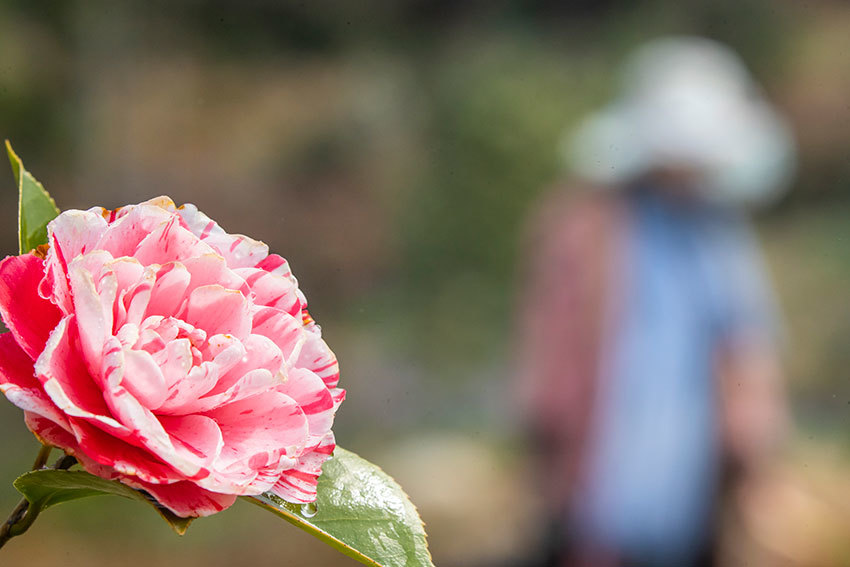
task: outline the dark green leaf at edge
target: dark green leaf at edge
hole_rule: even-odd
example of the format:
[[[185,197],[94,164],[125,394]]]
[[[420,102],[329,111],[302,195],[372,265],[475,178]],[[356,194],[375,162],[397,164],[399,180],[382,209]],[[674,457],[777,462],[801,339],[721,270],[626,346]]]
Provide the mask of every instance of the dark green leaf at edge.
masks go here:
[[[274,513],[363,564],[375,567],[433,567],[423,525],[414,506],[398,484],[379,468],[353,453],[337,447],[333,457],[325,463],[318,487],[317,512],[312,518],[302,514],[300,506],[286,502],[270,493],[254,497],[245,497],[248,501]]]
[[[111,494],[133,499],[153,506],[177,534],[183,535],[194,518],[181,518],[152,501],[142,493],[116,481],[104,479],[83,471],[73,471],[44,469],[26,473],[17,478],[13,483],[16,489],[34,506],[42,510],[61,503],[92,496]]]
[[[47,243],[47,224],[60,213],[54,201],[40,183],[25,169],[21,160],[13,150],[9,141],[6,139],[6,147],[19,195],[18,216],[19,250],[20,255],[34,249],[39,245]]]

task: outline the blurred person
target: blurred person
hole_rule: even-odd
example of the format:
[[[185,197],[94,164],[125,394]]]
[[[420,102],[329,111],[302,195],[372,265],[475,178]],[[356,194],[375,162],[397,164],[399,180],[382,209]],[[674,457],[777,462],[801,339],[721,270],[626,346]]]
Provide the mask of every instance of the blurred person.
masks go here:
[[[764,99],[737,55],[711,40],[684,37],[655,40],[637,51],[625,66],[621,97],[604,110],[588,118],[569,139],[567,152],[578,180],[544,198],[531,222],[526,285],[521,288],[519,378],[526,419],[536,453],[537,479],[549,531],[545,564],[556,566],[705,566],[716,564],[716,520],[719,504],[732,485],[757,474],[776,447],[786,422],[779,355],[780,325],[761,255],[745,214],[746,207],[771,201],[787,186],[793,167],[793,143],[785,125]]]

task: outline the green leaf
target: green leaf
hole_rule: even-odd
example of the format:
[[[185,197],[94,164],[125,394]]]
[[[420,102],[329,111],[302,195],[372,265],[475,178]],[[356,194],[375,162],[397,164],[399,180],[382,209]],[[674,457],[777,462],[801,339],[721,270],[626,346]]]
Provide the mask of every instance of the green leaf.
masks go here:
[[[60,213],[54,201],[40,183],[29,172],[24,169],[22,161],[14,152],[9,141],[6,139],[6,147],[19,193],[18,221],[19,237],[19,254],[31,251],[40,245],[47,243],[47,224]]]
[[[14,481],[14,486],[30,502],[30,506],[42,510],[69,501],[98,495],[111,494],[125,497],[152,505],[169,524],[176,533],[183,536],[193,518],[181,518],[157,504],[142,493],[116,481],[104,479],[83,471],[75,471],[43,469],[23,474]]]
[[[317,509],[315,515],[308,513],[305,507],[289,503],[270,493],[254,497],[243,497],[283,518],[364,564],[374,567],[433,567],[422,522],[414,506],[398,484],[379,468],[353,453],[337,447],[333,457],[324,464],[318,485]]]

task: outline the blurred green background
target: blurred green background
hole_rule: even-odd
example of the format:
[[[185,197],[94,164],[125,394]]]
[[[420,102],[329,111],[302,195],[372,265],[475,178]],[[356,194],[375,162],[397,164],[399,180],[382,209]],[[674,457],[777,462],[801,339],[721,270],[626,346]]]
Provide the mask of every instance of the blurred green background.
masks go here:
[[[797,133],[800,172],[792,192],[757,218],[789,327],[788,386],[797,428],[775,482],[754,506],[771,512],[769,520],[756,514],[729,546],[753,565],[850,565],[850,200],[850,3],[842,0],[528,0],[380,0],[340,1],[192,0],[136,2],[0,0],[0,131],[63,208],[113,207],[166,193],[179,202],[193,202],[227,229],[261,239],[289,259],[342,366],[342,385],[350,391],[334,426],[339,443],[382,465],[407,488],[426,520],[437,565],[506,565],[526,555],[533,536],[536,503],[524,479],[523,451],[514,406],[511,336],[522,220],[536,198],[565,175],[557,149],[561,136],[586,113],[603,105],[615,92],[613,69],[633,47],[660,34],[701,34],[726,42],[739,52]],[[130,502],[95,499],[50,510],[26,536],[11,542],[0,556],[1,565],[351,565],[355,563],[247,504],[198,523],[180,540],[147,509]],[[1,403],[0,510],[11,509],[17,498],[10,481],[28,467],[37,450],[17,408]],[[15,253],[16,194],[10,171],[0,177],[0,252]]]

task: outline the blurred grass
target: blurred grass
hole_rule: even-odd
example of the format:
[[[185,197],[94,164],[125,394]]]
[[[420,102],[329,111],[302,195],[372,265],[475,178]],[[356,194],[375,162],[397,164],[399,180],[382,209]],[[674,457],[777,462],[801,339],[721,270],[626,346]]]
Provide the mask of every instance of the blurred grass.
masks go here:
[[[850,351],[847,346],[850,335],[850,303],[844,300],[850,280],[850,256],[847,251],[850,243],[850,203],[813,206],[781,214],[764,222],[762,231],[769,263],[775,277],[779,297],[786,313],[788,336],[789,387],[793,406],[799,418],[798,423],[804,431],[842,444],[850,456],[850,382],[847,370],[850,366]]]

